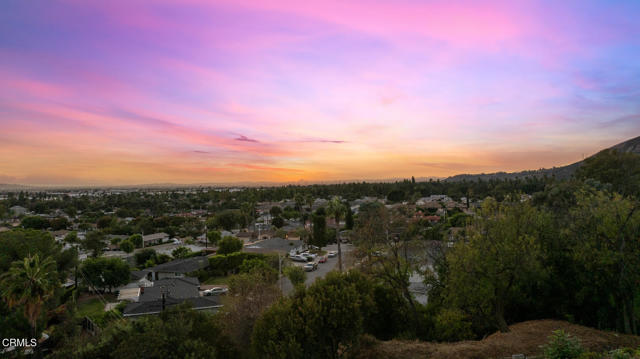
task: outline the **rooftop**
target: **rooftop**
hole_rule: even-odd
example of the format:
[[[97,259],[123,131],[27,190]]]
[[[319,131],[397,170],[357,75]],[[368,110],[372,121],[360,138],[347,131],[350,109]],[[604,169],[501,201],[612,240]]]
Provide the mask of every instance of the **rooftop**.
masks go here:
[[[183,259],[179,259],[169,262],[157,265],[153,267],[148,268],[144,271],[153,272],[166,272],[179,273],[183,274],[193,272],[197,270],[202,269],[208,266],[208,258],[205,256],[199,256]]]

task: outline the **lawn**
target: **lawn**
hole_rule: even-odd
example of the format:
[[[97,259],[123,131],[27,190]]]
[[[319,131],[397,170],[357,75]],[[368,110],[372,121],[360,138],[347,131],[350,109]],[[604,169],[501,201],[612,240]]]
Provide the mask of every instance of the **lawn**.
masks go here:
[[[209,278],[200,284],[209,285],[228,285],[228,283],[229,277],[227,276],[225,277],[213,277]]]
[[[79,301],[77,307],[77,317],[84,317],[86,316],[93,319],[99,318],[104,312],[104,308],[105,306],[102,301],[98,298],[91,298],[83,301]]]

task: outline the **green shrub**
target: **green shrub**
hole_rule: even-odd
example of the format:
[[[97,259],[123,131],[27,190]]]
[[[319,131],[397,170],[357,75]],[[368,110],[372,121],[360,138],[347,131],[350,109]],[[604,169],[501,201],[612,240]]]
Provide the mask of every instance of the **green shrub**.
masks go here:
[[[640,358],[640,349],[638,350],[634,350],[630,348],[620,348],[609,352],[608,356],[606,357],[609,359],[633,359]]]
[[[245,260],[258,259],[264,260],[265,256],[261,254],[241,252],[236,252],[225,255],[216,255],[209,258],[209,267],[208,269],[210,276],[225,276],[229,274],[238,272],[240,267]]]
[[[584,352],[578,356],[578,359],[601,359],[603,355],[595,352],[593,352],[589,351],[591,352]]]
[[[457,309],[443,309],[436,315],[434,332],[438,341],[459,341],[472,338],[473,336],[473,332],[471,328],[472,324],[461,310]]]
[[[550,342],[543,346],[543,350],[544,358],[549,359],[568,359],[579,358],[584,351],[579,339],[561,330],[552,331],[552,335],[548,337]]]
[[[285,267],[284,272],[285,276],[287,276],[295,288],[299,285],[303,285],[306,280],[306,273],[303,268],[302,268],[298,266],[288,266],[290,267]]]

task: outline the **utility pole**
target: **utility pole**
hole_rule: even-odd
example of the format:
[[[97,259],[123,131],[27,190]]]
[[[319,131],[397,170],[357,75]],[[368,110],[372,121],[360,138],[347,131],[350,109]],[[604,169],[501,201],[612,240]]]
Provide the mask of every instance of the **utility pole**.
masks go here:
[[[164,286],[161,287],[162,305],[161,310],[164,311],[166,306],[166,287]]]
[[[339,220],[336,229],[336,236],[338,248],[338,253],[339,267],[339,271],[342,272],[343,270],[342,262],[341,247],[341,242],[339,226]]]
[[[279,278],[281,293],[284,294],[283,292],[282,271],[282,262],[283,258],[281,258],[281,254],[279,253],[278,252],[279,270]]]

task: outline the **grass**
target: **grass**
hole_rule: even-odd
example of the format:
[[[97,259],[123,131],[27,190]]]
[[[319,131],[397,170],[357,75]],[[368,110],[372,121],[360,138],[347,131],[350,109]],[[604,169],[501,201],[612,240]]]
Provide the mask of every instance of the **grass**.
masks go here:
[[[213,277],[209,278],[200,284],[209,285],[228,285],[229,277],[227,276],[225,277]]]
[[[102,301],[98,298],[88,299],[83,301],[79,301],[77,307],[77,317],[84,317],[86,316],[93,319],[100,317],[104,312],[104,308],[105,306]]]

